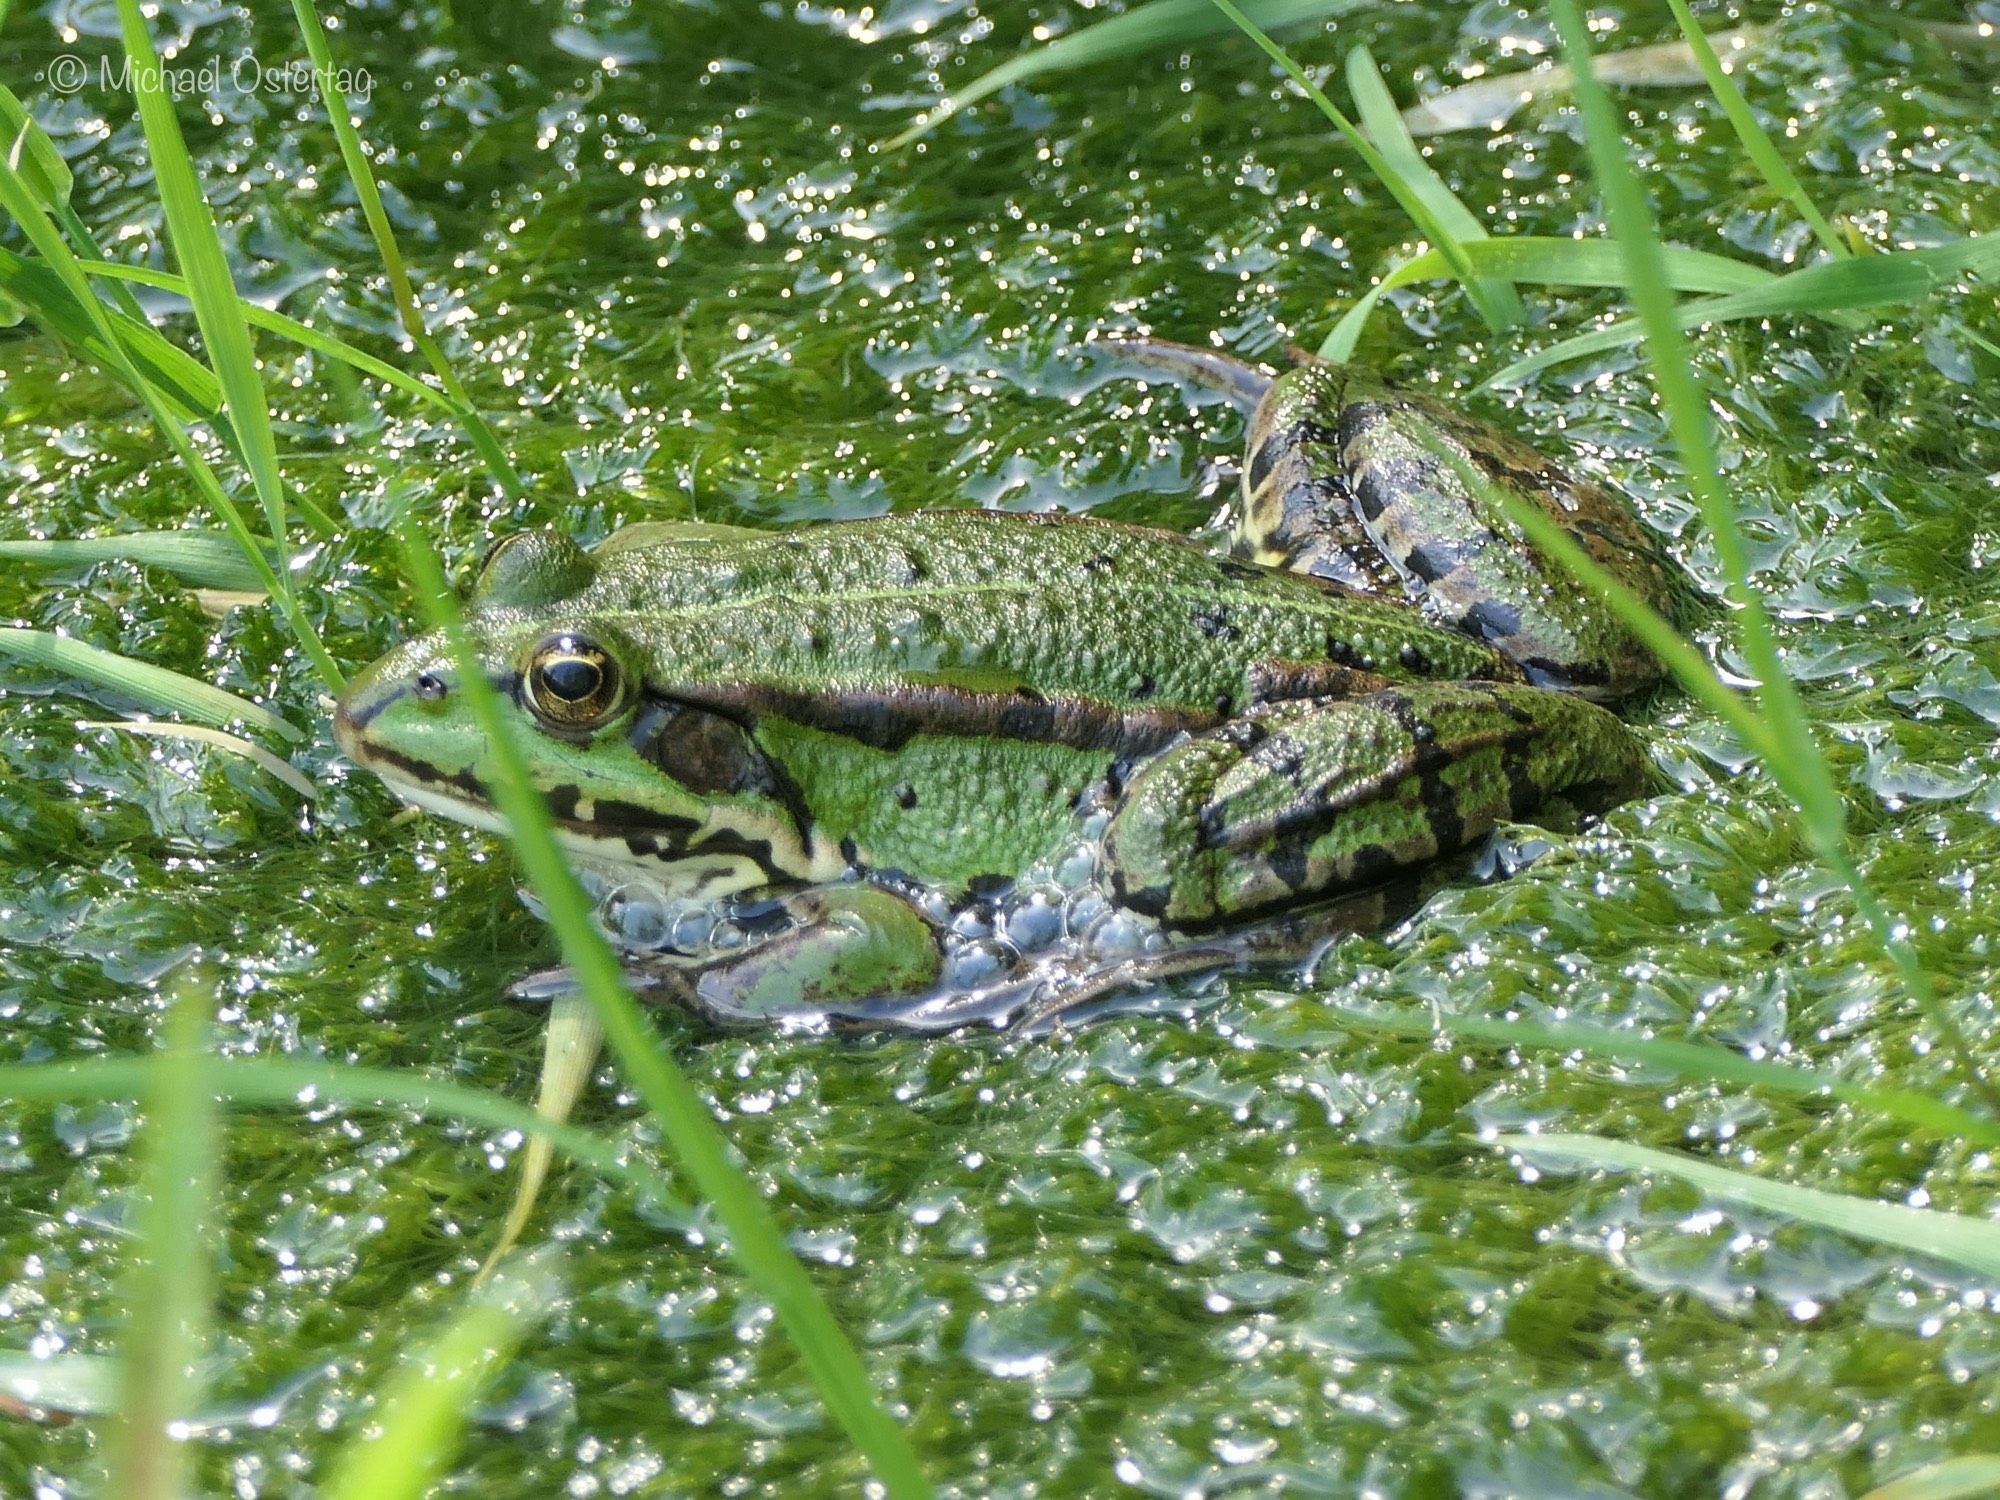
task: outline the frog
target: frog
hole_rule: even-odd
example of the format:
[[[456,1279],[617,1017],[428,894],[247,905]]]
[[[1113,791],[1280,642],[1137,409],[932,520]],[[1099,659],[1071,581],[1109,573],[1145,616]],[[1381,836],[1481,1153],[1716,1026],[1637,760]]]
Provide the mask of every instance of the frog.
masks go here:
[[[589,550],[559,530],[521,530],[496,542],[478,569],[464,623],[480,668],[497,690],[565,850],[580,870],[710,922],[696,937],[625,945],[634,990],[725,1027],[828,1026],[915,1030],[1053,1023],[1181,975],[1308,955],[1335,937],[1409,913],[1436,872],[1510,822],[1570,830],[1643,792],[1652,773],[1645,745],[1614,708],[1655,685],[1657,662],[1617,616],[1523,534],[1509,504],[1539,509],[1642,601],[1672,619],[1685,589],[1675,565],[1626,499],[1482,419],[1359,365],[1303,356],[1277,372],[1211,349],[1142,338],[1110,345],[1146,377],[1211,386],[1247,412],[1244,463],[1217,540],[1074,513],[936,508],[770,529],[687,521],[637,522]],[[488,740],[468,710],[448,642],[436,631],[409,639],[352,679],[333,712],[338,746],[407,804],[498,832]],[[1054,861],[1086,872],[1097,915],[1118,925],[1123,945],[1064,940],[1041,955],[987,940],[971,973],[954,961],[954,935],[991,934],[994,895]]]

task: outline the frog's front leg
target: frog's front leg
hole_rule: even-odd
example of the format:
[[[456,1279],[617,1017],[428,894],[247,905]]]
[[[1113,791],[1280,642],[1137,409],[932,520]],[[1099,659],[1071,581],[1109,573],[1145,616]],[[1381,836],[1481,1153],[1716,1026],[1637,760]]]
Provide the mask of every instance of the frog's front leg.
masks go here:
[[[1118,900],[1171,928],[1196,931],[1318,898],[1365,890],[1473,843],[1505,819],[1568,821],[1628,799],[1644,786],[1648,769],[1642,747],[1614,715],[1573,695],[1516,685],[1439,683],[1385,689],[1356,698],[1275,702],[1165,752],[1133,777],[1105,834],[1105,863]]]
[[[830,1013],[851,1014],[868,1003],[921,996],[937,987],[942,973],[942,952],[936,927],[908,901],[890,891],[864,883],[812,887],[769,902],[738,904],[750,936],[745,945],[716,956],[649,954],[628,964],[628,976],[642,1000],[677,1004],[712,1022],[732,1026],[761,1026],[789,1017],[812,1020]]]

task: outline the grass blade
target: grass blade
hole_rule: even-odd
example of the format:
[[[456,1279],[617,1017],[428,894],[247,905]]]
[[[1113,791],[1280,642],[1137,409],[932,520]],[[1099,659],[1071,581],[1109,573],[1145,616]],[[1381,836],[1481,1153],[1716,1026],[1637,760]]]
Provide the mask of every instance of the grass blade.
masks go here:
[[[107,688],[163,712],[177,713],[222,728],[239,721],[276,736],[293,741],[304,739],[304,733],[274,712],[220,688],[158,666],[128,658],[76,640],[48,632],[0,626],[0,653],[40,668]]]
[[[252,484],[263,505],[277,559],[276,572],[283,594],[291,591],[285,561],[286,505],[265,393],[240,303],[214,219],[180,130],[158,58],[136,0],[117,0],[124,49],[131,64],[128,74],[144,132],[170,240],[185,277],[196,319]]]
[[[219,385],[208,369],[144,322],[118,310],[99,308],[98,315],[105,319],[125,356],[165,400],[170,413],[185,423],[217,418],[223,401]],[[59,273],[44,264],[0,247],[0,293],[33,317],[47,333],[72,345],[99,366],[117,373],[117,359],[91,310],[80,305]]]
[[[111,1493],[135,1500],[173,1500],[187,1493],[185,1453],[172,1425],[193,1415],[200,1401],[196,1367],[207,1349],[210,1302],[208,1222],[214,1195],[212,1175],[220,1155],[215,1106],[208,1086],[205,1047],[208,1002],[195,982],[181,985],[165,1016],[165,1050],[147,1065],[143,1170],[136,1202],[136,1262],[128,1269],[124,1305],[130,1318],[120,1345],[119,1424],[111,1444]]]
[[[191,587],[254,593],[262,589],[261,577],[226,533],[189,529],[173,531],[141,531],[75,539],[44,539],[0,541],[0,560],[33,566],[62,567],[118,560],[160,569]]]
[[[527,489],[494,433],[479,414],[441,350],[426,327],[367,157],[355,128],[327,37],[311,0],[292,0],[295,16],[313,66],[314,83],[327,110],[344,163],[383,263],[404,330],[457,407],[461,423],[503,491],[512,498],[521,498]]]
[[[1459,246],[1489,238],[1483,223],[1456,197],[1424,157],[1405,127],[1381,76],[1374,59],[1365,45],[1358,45],[1348,52],[1345,72],[1363,126],[1385,160],[1402,178]],[[1526,313],[1518,294],[1506,277],[1483,277],[1465,285],[1469,296],[1484,300],[1509,328],[1525,321]]]
[[[1461,242],[1460,250],[1473,269],[1516,283],[1596,287],[1623,287],[1625,274],[1621,252],[1612,241],[1535,236],[1478,237]],[[1434,248],[1401,263],[1375,284],[1341,319],[1318,351],[1323,358],[1344,362],[1350,359],[1376,302],[1385,292],[1416,282],[1455,275],[1449,260]],[[1710,292],[1749,290],[1779,279],[1777,273],[1732,258],[1676,246],[1662,246],[1666,268],[1676,290]]]
[[[1560,1133],[1544,1135],[1501,1135],[1494,1139],[1498,1146],[1537,1159],[1553,1159],[1606,1169],[1643,1171],[1677,1177],[1718,1198],[1792,1218],[1924,1258],[1948,1261],[2000,1280],[2000,1227],[1987,1221],[1936,1210],[1914,1208],[1778,1182],[1628,1142]]]
[[[1417,1039],[1446,1035],[1483,1045],[1581,1053],[1621,1062],[1663,1069],[1685,1079],[1745,1085],[1787,1095],[1836,1099],[1949,1139],[1960,1138],[1982,1145],[2000,1146],[2000,1123],[1917,1091],[1854,1083],[1808,1066],[1757,1060],[1718,1044],[1647,1036],[1633,1031],[1569,1022],[1534,1022],[1433,1012],[1421,1015],[1339,1009],[1340,1025]]]
[[[268,543],[251,533],[238,510],[208,464],[195,449],[181,421],[173,413],[164,397],[140,374],[113,330],[109,310],[93,295],[73,253],[43,213],[20,176],[8,162],[0,161],[0,209],[13,216],[44,262],[60,276],[77,303],[89,316],[110,359],[110,368],[140,396],[154,422],[247,559],[256,567],[265,590],[275,598],[293,633],[328,687],[337,692],[345,680],[290,590],[284,587],[265,553]]]
[[[1456,237],[1439,222],[1422,195],[1327,97],[1306,72],[1231,0],[1209,0],[1278,64],[1358,153],[1373,174],[1403,210],[1417,230],[1445,256],[1484,321],[1497,332],[1508,325],[1503,309],[1488,303],[1475,287],[1479,280]]]
[[[2000,272],[2000,234],[1987,233],[1939,246],[1823,261],[1779,276],[1769,283],[1678,306],[1672,312],[1676,327],[1683,331],[1714,323],[1780,316],[1822,315],[1917,302],[1969,273],[1990,276]],[[1565,340],[1506,366],[1483,382],[1492,386],[1512,385],[1545,368],[1611,348],[1634,344],[1648,335],[1644,318],[1635,317]]]
[[[438,559],[406,520],[402,530],[410,574],[433,626],[446,632],[457,666],[457,687],[488,738],[494,769],[492,795],[509,828],[517,855],[559,938],[565,962],[595,1009],[615,1057],[676,1150],[692,1182],[714,1207],[728,1232],[731,1253],[774,1309],[831,1410],[892,1497],[928,1497],[932,1492],[903,1433],[873,1399],[865,1367],[772,1221],[755,1187],[730,1159],[724,1138],[684,1074],[661,1047],[647,1019],[625,987],[619,964],[593,920],[593,907],[562,856],[544,802],[533,788],[515,731],[465,636],[456,600],[448,593]]]
[[[330,1103],[353,1109],[407,1109],[426,1116],[448,1118],[549,1141],[566,1157],[649,1198],[680,1217],[692,1213],[661,1174],[628,1160],[624,1149],[601,1137],[548,1118],[504,1096],[443,1080],[433,1080],[401,1071],[333,1063],[227,1057],[210,1060],[210,1083],[219,1097],[239,1107],[317,1108]],[[151,1061],[133,1058],[104,1058],[82,1062],[0,1065],[0,1098],[39,1102],[134,1099],[146,1092]]]
[[[560,1122],[566,1121],[589,1082],[603,1043],[603,1030],[589,1001],[576,991],[557,996],[550,1008],[536,1109],[537,1115]],[[539,1136],[530,1138],[522,1153],[514,1198],[500,1233],[479,1272],[481,1281],[491,1275],[526,1230],[553,1159],[555,1147],[552,1138]]]
[[[478,417],[449,395],[398,368],[342,340],[285,315],[243,299],[241,308],[245,322],[340,362],[440,408],[468,427]],[[171,273],[99,260],[80,262],[82,270],[90,276],[142,284],[183,296],[188,294],[184,279]]]
[[[204,744],[250,760],[307,801],[316,801],[318,790],[314,783],[286,761],[250,741],[218,729],[197,725],[156,723],[140,721],[87,720],[78,722],[78,729],[116,730],[144,737],[176,740]]]
[[[1093,24],[999,65],[962,89],[953,91],[883,146],[886,151],[895,151],[924,135],[954,115],[1009,86],[1045,74],[1091,66],[1229,31],[1229,23],[1217,15],[1209,0],[1153,0],[1149,4]],[[1361,0],[1250,0],[1244,9],[1260,24],[1274,31],[1355,9]]]
[[[376,1424],[345,1447],[321,1493],[329,1500],[419,1500],[445,1472],[446,1463],[459,1444],[468,1410],[495,1373],[509,1360],[522,1338],[547,1313],[555,1298],[555,1279],[546,1267],[536,1273],[501,1277],[467,1296],[446,1327],[395,1376],[384,1395]]]
[[[1486,76],[1421,101],[1404,112],[1405,126],[1418,137],[1476,129],[1497,130],[1530,101],[1569,90],[1574,80],[1570,69],[1560,64],[1546,63],[1520,71]],[[1703,82],[1701,69],[1686,41],[1641,46],[1605,54],[1597,60],[1597,74],[1602,82],[1627,86],[1678,87]],[[1711,46],[1734,52],[1762,42],[1768,32],[1768,27],[1750,26],[1710,35]]]
[[[1866,1493],[1859,1500],[1977,1500],[2000,1493],[2000,1456],[1975,1453],[1941,1461],[1903,1475]]]
[[[68,202],[73,188],[73,178],[64,158],[16,95],[4,85],[0,85],[0,145],[40,206],[47,210]]]
[[[1749,157],[1772,189],[1793,204],[1827,252],[1837,260],[1851,253],[1845,241],[1837,234],[1802,186],[1757,120],[1746,99],[1724,67],[1706,34],[1701,30],[1685,0],[1667,0],[1691,54]]]
[[[117,1360],[98,1355],[62,1354],[41,1358],[25,1351],[0,1351],[0,1416],[15,1416],[41,1410],[66,1416],[105,1415],[117,1409],[120,1370]]]
[[[1672,435],[1722,564],[1746,659],[1757,678],[1762,715],[1781,754],[1766,760],[1767,769],[1800,807],[1806,833],[1820,856],[1851,888],[1855,901],[1920,1009],[1988,1104],[2000,1109],[2000,1093],[1983,1072],[1960,1026],[1940,1002],[1900,922],[1893,920],[1860,878],[1846,852],[1843,806],[1797,690],[1784,668],[1768,613],[1750,578],[1748,546],[1720,474],[1708,409],[1688,355],[1650,207],[1627,157],[1610,101],[1592,73],[1588,29],[1575,0],[1549,0],[1574,80],[1592,166],[1615,238],[1627,257],[1627,284],[1645,330],[1647,352]],[[1849,273],[1885,256],[1829,263],[1825,271]],[[1944,248],[1969,253],[1969,244]]]

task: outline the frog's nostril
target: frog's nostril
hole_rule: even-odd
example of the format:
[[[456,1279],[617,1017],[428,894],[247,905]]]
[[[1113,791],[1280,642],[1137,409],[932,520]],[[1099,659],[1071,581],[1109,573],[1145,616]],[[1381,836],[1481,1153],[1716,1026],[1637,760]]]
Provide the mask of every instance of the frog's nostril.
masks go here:
[[[415,693],[420,700],[428,702],[440,701],[447,695],[448,686],[444,678],[437,673],[426,671],[417,675],[414,682]]]

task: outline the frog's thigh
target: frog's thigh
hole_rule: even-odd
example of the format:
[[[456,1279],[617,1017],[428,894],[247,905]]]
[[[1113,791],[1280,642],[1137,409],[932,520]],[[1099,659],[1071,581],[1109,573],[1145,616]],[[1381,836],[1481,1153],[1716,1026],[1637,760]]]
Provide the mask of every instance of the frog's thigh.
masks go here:
[[[719,957],[694,962],[669,955],[647,959],[637,975],[648,997],[672,1001],[720,1024],[760,1024],[790,1015],[807,1016],[855,1002],[924,994],[936,986],[941,976],[941,950],[935,928],[909,901],[877,887],[856,884],[812,888],[787,897],[768,921],[768,933],[747,948]]]
[[[1173,927],[1197,928],[1319,897],[1360,890],[1478,840],[1500,821],[1601,810],[1637,793],[1646,777],[1644,750],[1615,715],[1571,695],[1528,687],[1477,683],[1439,683],[1393,688],[1355,698],[1271,704],[1165,752],[1133,778],[1105,836],[1106,860],[1115,891],[1124,903]]]

